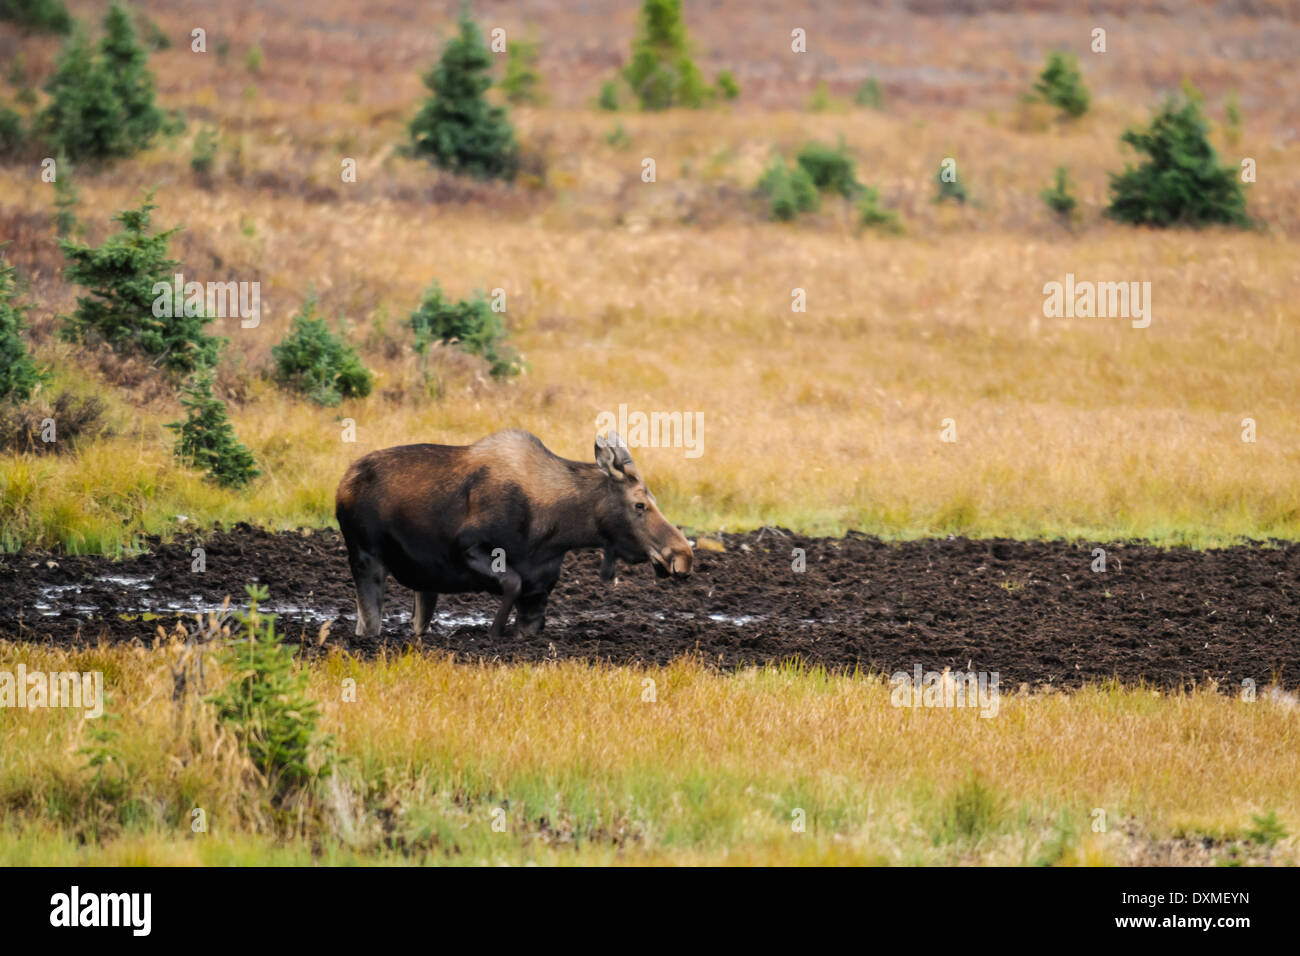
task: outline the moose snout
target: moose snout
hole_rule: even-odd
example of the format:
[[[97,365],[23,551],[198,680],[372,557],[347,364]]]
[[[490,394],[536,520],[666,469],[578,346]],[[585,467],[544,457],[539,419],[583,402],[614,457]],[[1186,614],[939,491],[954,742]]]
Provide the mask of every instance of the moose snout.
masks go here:
[[[671,546],[657,552],[651,551],[649,557],[657,578],[681,578],[690,575],[693,564],[693,553],[688,544],[680,548]]]
[[[662,551],[654,562],[656,566],[656,571],[663,577],[671,576],[675,578],[688,576],[691,572],[693,565],[693,552],[688,543],[683,542],[681,546],[669,546]]]
[[[673,553],[669,565],[671,572],[674,577],[684,577],[690,575],[693,567],[693,552],[687,545],[687,548],[677,551]]]

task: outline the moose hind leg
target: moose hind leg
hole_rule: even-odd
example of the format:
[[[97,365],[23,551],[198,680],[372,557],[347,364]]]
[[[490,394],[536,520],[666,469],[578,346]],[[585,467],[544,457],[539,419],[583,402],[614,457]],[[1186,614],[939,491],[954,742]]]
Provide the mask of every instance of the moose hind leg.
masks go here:
[[[438,591],[417,591],[414,600],[413,620],[414,636],[419,637],[425,633],[434,615],[438,597]]]
[[[465,548],[465,561],[469,568],[484,577],[495,578],[499,583],[502,596],[502,600],[490,630],[490,636],[497,638],[502,637],[509,617],[521,592],[523,584],[521,576],[507,564],[492,556],[492,550],[482,544]]]
[[[355,633],[357,637],[376,638],[380,636],[384,587],[387,572],[383,564],[375,557],[359,549],[355,554],[350,554],[350,562],[357,594],[357,623]]]
[[[501,575],[502,601],[492,625],[490,633],[492,637],[499,638],[503,636],[506,624],[519,596],[522,586],[522,582],[518,574],[513,571],[507,571]]]

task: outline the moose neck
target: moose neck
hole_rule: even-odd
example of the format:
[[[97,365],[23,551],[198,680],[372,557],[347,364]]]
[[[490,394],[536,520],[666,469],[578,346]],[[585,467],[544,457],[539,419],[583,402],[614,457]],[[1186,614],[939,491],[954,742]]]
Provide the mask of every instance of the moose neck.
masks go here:
[[[558,532],[555,541],[566,549],[593,548],[604,547],[607,541],[601,536],[598,517],[605,497],[609,492],[606,484],[608,480],[596,465],[579,462],[568,462],[574,485],[574,494],[562,503],[556,516]]]

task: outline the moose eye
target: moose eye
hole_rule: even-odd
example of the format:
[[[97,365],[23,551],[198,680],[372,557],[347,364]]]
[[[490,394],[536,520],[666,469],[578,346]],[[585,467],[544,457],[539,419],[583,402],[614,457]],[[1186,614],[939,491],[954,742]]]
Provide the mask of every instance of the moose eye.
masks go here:
[[[646,504],[643,502],[635,502],[635,510],[639,512],[644,512],[646,508]]]

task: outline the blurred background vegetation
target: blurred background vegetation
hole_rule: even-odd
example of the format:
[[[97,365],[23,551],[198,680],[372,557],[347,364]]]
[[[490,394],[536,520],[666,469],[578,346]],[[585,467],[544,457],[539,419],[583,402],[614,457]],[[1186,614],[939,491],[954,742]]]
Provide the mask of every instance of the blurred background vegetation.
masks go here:
[[[1200,544],[1300,534],[1296,247],[1300,210],[1297,162],[1298,12],[1287,6],[1123,4],[1113,16],[1017,3],[839,5],[610,3],[586,11],[561,2],[364,5],[142,2],[129,6],[9,0],[0,8],[0,239],[9,268],[0,338],[14,387],[0,406],[0,546],[115,552],[189,523],[248,520],[274,527],[330,524],[334,483],[350,460],[375,447],[413,441],[468,442],[500,427],[525,426],[567,457],[588,458],[596,415],[615,408],[704,412],[704,455],[644,448],[641,462],[670,518],[698,530],[780,524],[820,533],[856,528],[890,537],[947,534],[1149,539]],[[260,322],[201,314],[164,329],[129,322],[171,262],[187,281],[260,283]],[[1045,319],[1042,287],[1069,272],[1081,280],[1152,282],[1153,325],[1136,331],[1123,319]],[[181,400],[211,374],[208,439]],[[149,197],[155,207],[135,234],[122,219]],[[40,441],[40,424],[55,418],[60,441]],[[951,417],[958,441],[939,441]]]

